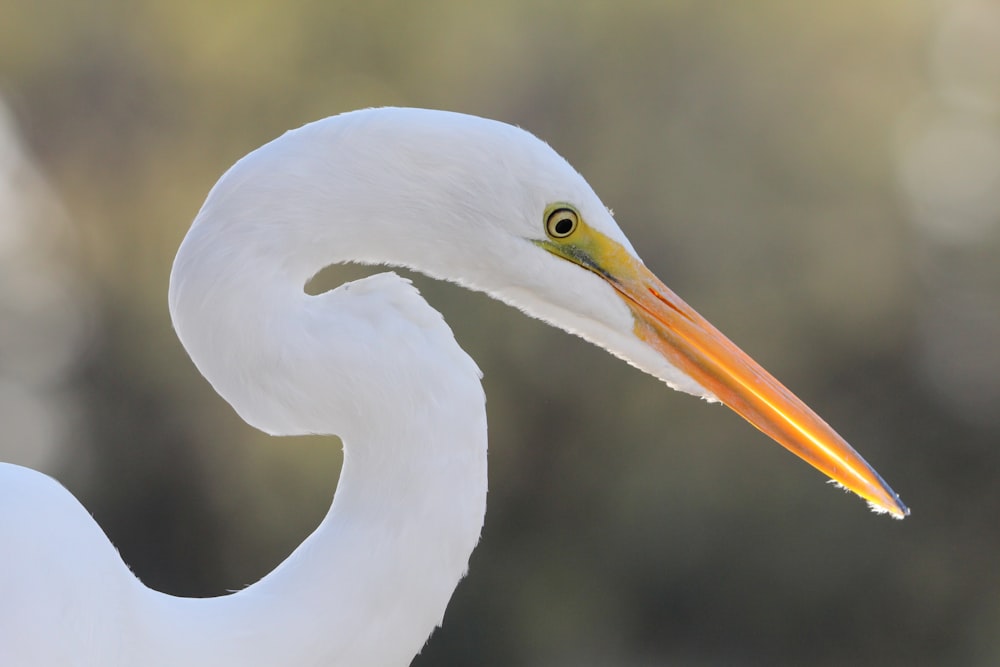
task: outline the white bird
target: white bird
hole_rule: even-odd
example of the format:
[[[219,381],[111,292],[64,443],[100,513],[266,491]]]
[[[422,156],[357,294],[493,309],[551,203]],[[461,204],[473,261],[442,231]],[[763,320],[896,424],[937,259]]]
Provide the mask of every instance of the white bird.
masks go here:
[[[909,512],[887,485],[832,429],[652,275],[587,182],[545,143],[516,127],[467,115],[415,109],[372,109],[331,117],[289,132],[241,159],[213,188],[177,253],[170,280],[169,303],[175,329],[198,369],[248,423],[272,435],[338,434],[345,446],[343,469],[332,506],[318,528],[277,568],[257,583],[230,595],[203,599],[179,598],[148,589],[132,574],[89,513],[58,482],[29,469],[0,463],[0,666],[400,666],[409,664],[437,625],[479,539],[487,502],[486,421],[479,369],[457,344],[444,321],[407,281],[387,272],[311,296],[303,288],[320,269],[342,261],[402,266],[479,290],[596,344],[680,390],[727,404],[761,430],[878,508],[901,517]]]

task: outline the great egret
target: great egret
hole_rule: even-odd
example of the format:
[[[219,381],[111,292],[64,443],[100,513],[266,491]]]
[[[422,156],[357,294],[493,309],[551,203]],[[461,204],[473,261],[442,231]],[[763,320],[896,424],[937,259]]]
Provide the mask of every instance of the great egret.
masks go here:
[[[332,506],[319,527],[276,570],[242,591],[213,599],[178,598],[148,589],[137,580],[84,508],[57,482],[30,469],[0,465],[0,665],[204,666],[255,665],[395,666],[408,664],[436,626],[479,538],[486,501],[486,421],[479,369],[456,343],[448,326],[407,281],[384,272],[312,297],[303,287],[322,267],[341,262],[399,265],[481,291],[589,340],[677,389],[725,403],[767,434],[880,510],[902,517],[909,512],[891,489],[832,429],[651,274],[586,181],[546,144],[515,126],[456,113],[390,108],[358,111],[321,120],[285,134],[240,160],[215,185],[178,251],[170,279],[169,304],[176,332],[199,370],[248,423],[272,435],[339,434],[346,448],[342,473]]]

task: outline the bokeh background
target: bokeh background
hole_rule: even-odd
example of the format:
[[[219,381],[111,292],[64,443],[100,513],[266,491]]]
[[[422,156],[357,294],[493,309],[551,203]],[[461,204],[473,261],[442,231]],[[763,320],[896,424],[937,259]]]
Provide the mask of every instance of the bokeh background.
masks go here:
[[[245,586],[271,569],[319,522],[334,490],[341,455],[336,439],[270,439],[245,426],[198,375],[172,333],[165,300],[171,257],[212,183],[238,157],[292,126],[349,109],[382,105],[426,106],[475,113],[521,125],[547,140],[588,178],[654,271],[835,425],[882,473],[914,510],[903,523],[874,515],[726,410],[676,393],[590,346],[478,295],[415,278],[484,370],[491,427],[491,491],[485,533],[446,617],[415,665],[1000,665],[1000,210],[1000,5],[986,0],[656,2],[132,1],[13,0],[0,7],[0,457],[52,473],[83,500],[145,583],[178,595],[214,595]],[[356,270],[332,270],[321,279],[330,285]]]

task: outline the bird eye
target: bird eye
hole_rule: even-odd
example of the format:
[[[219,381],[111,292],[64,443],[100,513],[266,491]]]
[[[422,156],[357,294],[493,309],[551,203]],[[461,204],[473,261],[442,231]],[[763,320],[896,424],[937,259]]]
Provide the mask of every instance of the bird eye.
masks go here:
[[[575,231],[579,223],[579,215],[575,210],[565,207],[560,207],[552,211],[546,218],[546,230],[549,236],[556,239],[566,238]]]

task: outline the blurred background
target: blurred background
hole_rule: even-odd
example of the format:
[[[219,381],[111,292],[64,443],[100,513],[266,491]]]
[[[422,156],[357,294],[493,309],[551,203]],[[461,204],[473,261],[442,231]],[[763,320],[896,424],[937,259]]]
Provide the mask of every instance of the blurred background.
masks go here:
[[[0,458],[52,473],[82,500],[147,585],[178,595],[215,595],[243,587],[276,566],[321,520],[334,490],[341,455],[336,439],[270,439],[245,426],[199,376],[171,331],[165,292],[173,254],[213,182],[237,158],[292,126],[350,109],[387,104],[446,108],[513,122],[544,138],[588,178],[653,271],[838,428],[914,509],[903,523],[874,515],[725,409],[676,393],[600,351],[484,297],[415,277],[484,371],[491,428],[491,492],[484,536],[445,619],[414,665],[640,666],[667,665],[1000,665],[1000,118],[1000,6],[988,0],[796,2],[526,2],[109,1],[15,0],[0,12]],[[323,276],[331,285],[357,269]]]

